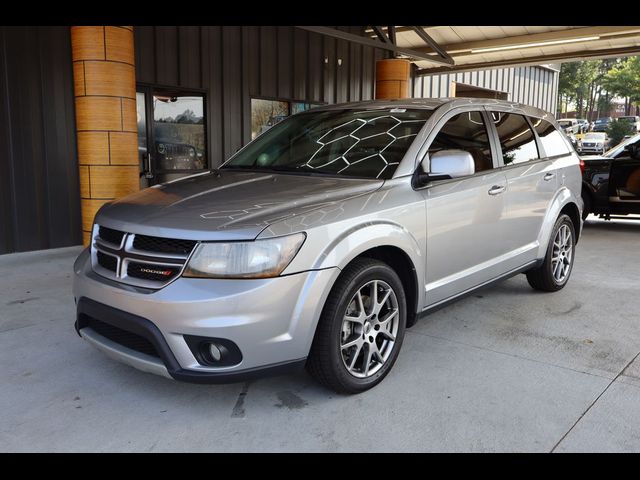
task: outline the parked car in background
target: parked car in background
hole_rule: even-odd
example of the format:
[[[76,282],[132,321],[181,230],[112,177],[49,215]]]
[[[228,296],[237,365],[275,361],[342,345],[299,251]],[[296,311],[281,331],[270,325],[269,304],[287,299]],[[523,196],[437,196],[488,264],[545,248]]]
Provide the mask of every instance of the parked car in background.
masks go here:
[[[608,218],[612,215],[640,214],[640,134],[637,134],[606,152],[601,156],[589,156],[583,157],[583,180],[582,195],[585,206],[583,212],[583,218],[592,213]]]
[[[578,139],[574,133],[562,131],[570,142],[574,149],[577,150],[578,146]]]
[[[583,154],[603,154],[607,149],[607,138],[605,133],[597,132],[590,132],[586,134],[581,139],[577,141],[577,149],[578,153]]]
[[[635,132],[640,132],[640,117],[636,116],[622,116],[617,118],[618,121],[623,121],[627,122],[631,124],[635,130]]]
[[[414,324],[419,317],[478,288],[521,272],[535,290],[550,292],[561,290],[569,280],[581,231],[581,179],[578,157],[550,114],[531,106],[490,99],[458,98],[360,102],[320,107],[290,116],[263,133],[226,161],[220,168],[156,186],[105,204],[96,214],[89,245],[74,264],[74,295],[77,307],[76,328],[80,336],[111,357],[145,371],[184,381],[225,383],[285,372],[305,366],[320,383],[339,392],[358,393],[377,385],[388,374],[399,355],[406,328]]]
[[[591,131],[594,132],[605,132],[612,121],[612,117],[602,117],[604,118],[599,118],[594,121],[593,124]]]
[[[589,123],[587,119],[577,119],[577,121],[579,125],[579,131],[578,133],[582,134],[587,133],[590,129],[590,121]]]
[[[574,119],[562,119],[558,120],[558,125],[567,133],[580,134],[580,125],[577,119],[573,118]]]

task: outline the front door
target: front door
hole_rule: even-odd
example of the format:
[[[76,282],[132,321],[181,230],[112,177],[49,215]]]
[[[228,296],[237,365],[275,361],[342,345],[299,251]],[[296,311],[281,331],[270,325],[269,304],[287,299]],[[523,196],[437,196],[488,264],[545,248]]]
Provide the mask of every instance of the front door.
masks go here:
[[[497,157],[492,154],[491,143],[487,128],[488,117],[484,112],[468,111],[452,116],[443,126],[427,150],[431,156],[437,151],[455,149],[468,151],[474,159],[476,173],[467,177],[432,182],[426,188],[427,241],[426,250],[426,292],[427,306],[432,306],[487,281],[501,273],[495,267],[501,252],[500,242],[504,234],[502,224],[505,206],[506,177],[497,167]]]
[[[148,86],[139,86],[137,93],[138,147],[141,175],[141,188],[167,181],[204,170],[208,167],[205,114],[206,110],[204,93],[182,91]]]
[[[609,200],[613,212],[618,213],[640,213],[640,158],[633,158],[628,151],[625,151],[625,155],[612,161],[609,185]],[[634,147],[633,154],[638,147]]]

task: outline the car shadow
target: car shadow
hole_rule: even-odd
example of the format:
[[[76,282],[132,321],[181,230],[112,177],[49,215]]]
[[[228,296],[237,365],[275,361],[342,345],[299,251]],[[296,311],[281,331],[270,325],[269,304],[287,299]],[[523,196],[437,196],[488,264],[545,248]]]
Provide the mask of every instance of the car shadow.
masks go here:
[[[629,219],[614,219],[606,221],[599,219],[588,219],[584,222],[583,227],[584,230],[602,230],[620,232],[640,232],[640,216],[629,216]]]

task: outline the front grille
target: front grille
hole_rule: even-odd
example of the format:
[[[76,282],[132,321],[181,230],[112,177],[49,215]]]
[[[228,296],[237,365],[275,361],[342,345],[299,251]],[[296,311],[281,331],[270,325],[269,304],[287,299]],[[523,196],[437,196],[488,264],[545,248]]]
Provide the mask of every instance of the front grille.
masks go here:
[[[147,280],[161,282],[165,282],[175,277],[180,272],[182,265],[171,266],[147,264],[130,261],[127,268],[127,276]]]
[[[136,351],[142,353],[159,358],[159,355],[156,349],[150,341],[139,335],[90,317],[87,322],[87,326],[94,330],[97,333],[108,339],[125,347]]]
[[[115,273],[117,270],[117,258],[113,256],[105,254],[99,250],[97,253],[97,260],[99,265],[106,269]]]
[[[154,237],[155,236],[135,235],[133,246],[137,250],[170,254],[189,255],[197,241]]]
[[[124,232],[99,225],[96,229],[91,247],[92,266],[96,273],[106,278],[131,285],[152,289],[162,288],[179,276],[190,254],[198,242],[194,240],[167,238]]]
[[[583,146],[586,147],[591,147],[595,146],[595,144],[591,143],[583,143]]]
[[[100,225],[98,234],[99,238],[105,241],[120,246],[122,239],[125,234],[124,232],[112,229]]]

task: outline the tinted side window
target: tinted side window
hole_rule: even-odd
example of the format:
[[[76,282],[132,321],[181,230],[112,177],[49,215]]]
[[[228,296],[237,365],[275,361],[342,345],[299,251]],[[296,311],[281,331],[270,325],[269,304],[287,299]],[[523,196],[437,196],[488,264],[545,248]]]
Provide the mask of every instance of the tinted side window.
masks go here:
[[[554,126],[550,123],[541,119],[530,117],[530,120],[534,127],[541,141],[544,150],[547,157],[551,157],[570,153],[570,150],[567,144],[562,137],[562,133],[556,130]]]
[[[445,123],[433,141],[429,149],[429,155],[442,150],[456,149],[468,151],[474,159],[476,172],[486,170],[492,169],[493,165],[490,145],[486,126],[480,112],[466,112],[454,116]]]
[[[502,150],[503,160],[505,165],[518,164],[539,158],[535,137],[524,116],[515,114],[510,114],[499,112],[492,112]]]

